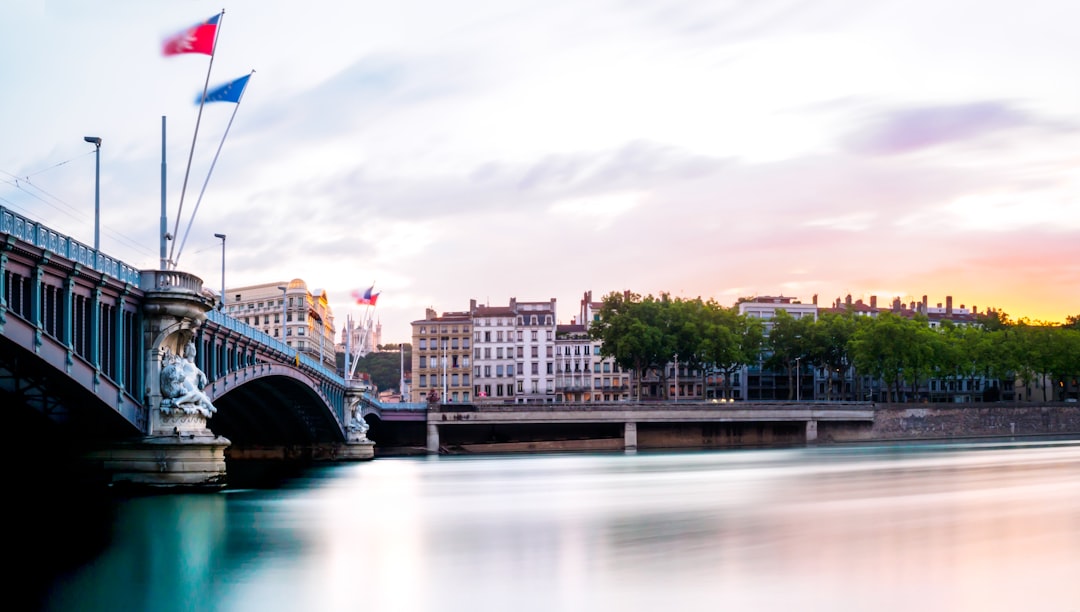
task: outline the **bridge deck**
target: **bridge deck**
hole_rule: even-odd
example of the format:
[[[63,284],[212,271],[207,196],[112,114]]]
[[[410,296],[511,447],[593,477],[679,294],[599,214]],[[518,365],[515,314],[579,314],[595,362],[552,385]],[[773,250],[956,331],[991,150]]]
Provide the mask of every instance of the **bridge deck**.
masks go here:
[[[742,402],[723,404],[701,402],[683,403],[560,404],[511,404],[492,406],[468,406],[452,407],[444,405],[428,413],[428,421],[439,424],[556,423],[644,422],[751,422],[874,421],[874,405],[866,403],[817,403],[795,402],[773,403]]]

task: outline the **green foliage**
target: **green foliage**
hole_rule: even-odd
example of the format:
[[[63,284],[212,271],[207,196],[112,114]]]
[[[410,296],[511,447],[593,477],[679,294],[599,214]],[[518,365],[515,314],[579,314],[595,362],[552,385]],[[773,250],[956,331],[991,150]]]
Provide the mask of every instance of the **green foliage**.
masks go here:
[[[366,373],[370,378],[372,383],[377,390],[386,391],[391,390],[400,391],[401,366],[402,355],[399,351],[372,352],[359,359],[355,371],[359,373]],[[411,346],[406,344],[404,359],[406,366],[411,363]],[[343,354],[338,356],[343,368]]]

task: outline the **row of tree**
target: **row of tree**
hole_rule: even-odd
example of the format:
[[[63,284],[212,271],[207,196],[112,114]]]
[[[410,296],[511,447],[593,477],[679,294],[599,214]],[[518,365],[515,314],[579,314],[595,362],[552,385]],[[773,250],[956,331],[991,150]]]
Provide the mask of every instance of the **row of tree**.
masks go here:
[[[614,292],[604,297],[598,319],[590,328],[590,337],[602,342],[601,355],[614,358],[620,367],[633,371],[639,387],[647,371],[656,370],[666,393],[666,365],[676,362],[704,376],[711,371],[723,375],[722,397],[731,398],[733,375],[748,365],[798,378],[810,367],[829,374],[824,398],[841,400],[862,397],[862,383],[879,385],[894,401],[906,392],[916,392],[931,380],[956,383],[966,380],[1049,382],[1062,394],[1080,378],[1080,315],[1069,317],[1064,325],[1011,321],[1002,313],[981,314],[976,325],[957,325],[947,320],[933,328],[925,315],[906,316],[887,311],[871,317],[857,315],[852,311],[819,313],[818,317],[795,318],[782,309],[768,322],[738,312],[738,306],[724,307],[712,300],[673,298],[664,293],[657,297]],[[1047,391],[1048,384],[1042,384],[1044,400],[1055,399]],[[788,382],[789,397],[796,387]]]

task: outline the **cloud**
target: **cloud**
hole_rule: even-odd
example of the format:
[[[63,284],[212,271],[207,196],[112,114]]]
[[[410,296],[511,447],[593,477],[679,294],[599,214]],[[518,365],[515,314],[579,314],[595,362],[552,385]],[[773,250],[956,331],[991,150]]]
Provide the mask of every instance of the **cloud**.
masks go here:
[[[1027,113],[1006,103],[995,100],[962,104],[938,106],[927,106],[899,110],[882,114],[861,127],[846,139],[846,145],[853,153],[869,155],[901,155],[939,146],[970,141],[1001,132],[1041,124],[1038,120]]]

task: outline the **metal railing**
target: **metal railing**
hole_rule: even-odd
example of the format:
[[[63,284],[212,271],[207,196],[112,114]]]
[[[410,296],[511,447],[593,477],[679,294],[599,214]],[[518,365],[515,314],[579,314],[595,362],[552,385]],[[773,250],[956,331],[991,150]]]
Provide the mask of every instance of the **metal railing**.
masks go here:
[[[207,314],[207,320],[224,328],[254,340],[270,348],[294,359],[299,358],[299,362],[302,366],[314,370],[330,382],[345,387],[346,385],[345,379],[316,360],[281,341],[255,328],[217,310],[210,310]]]
[[[5,233],[84,266],[97,270],[122,282],[137,286],[140,282],[140,271],[133,267],[83,244],[44,225],[26,218],[0,205],[0,233]]]

